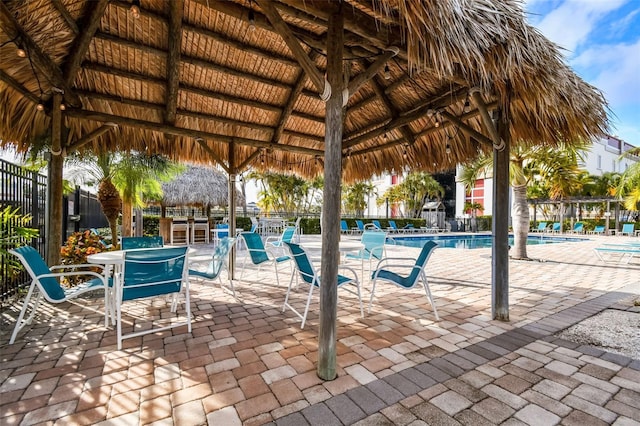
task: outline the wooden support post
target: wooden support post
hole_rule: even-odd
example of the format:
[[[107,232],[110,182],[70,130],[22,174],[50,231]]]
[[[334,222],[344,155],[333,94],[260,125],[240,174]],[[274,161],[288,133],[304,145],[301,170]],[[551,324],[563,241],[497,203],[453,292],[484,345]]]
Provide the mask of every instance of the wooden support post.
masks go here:
[[[51,266],[56,265],[60,263],[60,249],[62,244],[63,196],[63,168],[64,158],[62,154],[61,131],[62,114],[60,108],[60,104],[63,98],[61,93],[56,91],[53,96],[52,117],[51,121],[52,131],[52,141],[48,165],[47,204],[48,209],[46,218],[46,257],[47,263]]]
[[[494,148],[493,155],[493,194],[492,239],[492,318],[503,321],[509,321],[509,247],[508,242],[510,201],[509,190],[509,181],[510,147],[508,123],[504,111],[500,111],[498,122],[501,138],[504,142],[504,148],[500,150]]]
[[[344,112],[342,91],[344,82],[342,65],[344,28],[343,15],[341,14],[342,2],[339,2],[330,15],[327,39],[327,77],[332,89],[331,96],[326,104],[325,147],[325,178],[322,223],[322,263],[321,270],[322,282],[320,288],[320,318],[317,375],[324,380],[332,380],[336,378],[337,312],[337,277],[339,260],[340,218],[340,209],[342,161],[341,156]]]
[[[235,237],[236,221],[236,185],[237,169],[235,163],[235,142],[232,140],[229,145],[228,163],[229,171],[228,205],[229,207],[229,237]],[[236,250],[234,245],[231,249],[229,256],[229,262],[228,267],[229,279],[231,280],[235,278],[235,268]]]

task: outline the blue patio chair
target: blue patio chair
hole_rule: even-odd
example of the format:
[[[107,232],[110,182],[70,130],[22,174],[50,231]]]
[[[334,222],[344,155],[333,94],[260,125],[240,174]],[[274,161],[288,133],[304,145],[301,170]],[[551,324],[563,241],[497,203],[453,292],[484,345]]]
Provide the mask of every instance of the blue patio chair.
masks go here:
[[[388,222],[389,224],[388,231],[391,232],[397,233],[401,232],[400,230],[397,226],[395,220],[389,220]]]
[[[413,223],[408,223],[402,228],[404,231],[405,232],[416,232],[418,231],[415,227]]]
[[[215,243],[217,244],[222,238],[229,237],[229,225],[225,223],[221,224],[217,224],[215,225],[214,242]]]
[[[235,299],[236,295],[233,283],[228,273],[228,256],[232,248],[236,241],[236,238],[223,237],[215,247],[212,258],[209,262],[206,270],[190,269],[188,272],[190,277],[196,277],[202,280],[213,280],[218,279],[221,287],[225,291],[221,277],[222,271],[226,269],[228,277],[230,291]],[[198,263],[194,262],[190,265],[193,266]]]
[[[122,237],[121,244],[121,249],[124,250],[144,248],[156,248],[163,247],[164,241],[162,236],[152,236],[148,237]]]
[[[547,228],[547,222],[539,222],[538,225],[538,227],[531,230],[531,232],[545,232]]]
[[[244,257],[240,279],[242,279],[248,259],[252,262],[251,263],[258,266],[258,274],[263,265],[268,264],[274,265],[277,283],[279,287],[278,265],[283,264],[291,260],[290,256],[286,255],[281,256],[277,256],[267,250],[260,235],[256,233],[246,232],[242,232],[240,235],[244,241],[248,251],[248,256]]]
[[[320,288],[321,283],[321,279],[315,270],[314,266],[306,252],[300,245],[292,243],[284,243],[288,246],[295,263],[296,269],[304,282],[309,284],[309,290],[304,311],[302,314],[289,303],[289,299],[294,279],[294,275],[292,275],[287,291],[282,311],[284,312],[287,308],[291,309],[302,321],[301,328],[304,328],[314,288]],[[337,281],[337,287],[342,288],[357,296],[359,301],[360,307],[361,317],[364,317],[360,285],[356,272],[351,268],[341,266],[341,269],[349,270],[353,277],[349,277],[338,274]],[[346,285],[355,285],[356,291],[350,289]]]
[[[265,242],[265,246],[270,248],[279,249],[283,256],[286,256],[286,249],[284,245],[285,242],[293,242],[294,238],[296,234],[296,226],[287,226],[279,237],[272,236],[266,238]]]
[[[559,222],[553,222],[551,229],[547,228],[547,232],[558,233],[560,232],[561,228],[561,223]]]
[[[341,228],[341,230],[340,228],[342,234],[349,234],[351,233],[351,229],[349,229],[348,225],[345,219],[340,221]]]
[[[105,300],[105,326],[109,325],[108,320],[111,310],[108,294],[109,289],[107,280],[102,274],[86,269],[100,267],[96,265],[81,264],[75,265],[59,265],[49,268],[39,253],[30,245],[9,250],[10,253],[18,257],[31,278],[31,283],[20,312],[9,343],[13,344],[19,331],[26,325],[32,322],[40,302],[43,298],[50,303],[62,303],[90,291],[101,291]],[[57,279],[75,275],[88,277],[87,281],[68,289],[62,288]],[[25,319],[32,298],[34,302],[29,316]],[[71,271],[59,272],[52,272],[64,269],[71,269]]]
[[[364,232],[365,228],[364,224],[362,220],[356,220],[356,227],[352,228],[351,229],[352,233],[360,233]]]
[[[382,230],[382,227],[379,220],[372,220],[372,225],[378,230]]]
[[[624,235],[633,236],[635,231],[635,227],[633,223],[626,223],[622,225],[622,228],[620,232],[619,231],[619,235]]]
[[[364,276],[364,264],[368,259],[369,265],[368,272],[371,273],[373,259],[379,260],[383,258],[385,251],[386,233],[379,231],[364,231],[360,240],[364,247],[356,253],[347,253],[345,257],[347,259],[356,259],[361,261],[361,276]]]
[[[579,234],[583,234],[584,232],[584,224],[581,222],[577,222],[576,224],[575,222],[573,229],[568,233]]]
[[[413,259],[401,258],[391,258],[389,257],[381,259],[372,275],[372,283],[371,296],[369,306],[369,313],[375,293],[376,285],[379,280],[391,283],[403,289],[412,289],[421,280],[425,290],[426,295],[433,309],[436,320],[439,320],[437,309],[430,291],[425,271],[426,266],[429,258],[438,245],[432,241],[428,241],[423,247],[419,255],[414,264],[407,264],[406,261]],[[387,268],[410,269],[409,275],[402,275]],[[404,263],[388,263],[391,261],[406,262]]]
[[[184,247],[160,248],[154,248],[143,250],[125,251],[122,272],[116,273],[114,281],[117,324],[117,342],[118,350],[122,350],[122,340],[186,325],[189,333],[191,332],[191,317],[187,251],[188,247]],[[151,325],[140,326],[137,319],[133,328],[139,330],[126,334],[122,333],[122,306],[124,302],[135,300],[169,295],[173,296],[171,307],[171,312],[177,312],[177,296],[182,293],[184,288],[186,319],[179,322],[172,321],[167,325],[154,327],[153,318],[150,319]]]
[[[589,234],[600,235],[604,235],[605,231],[605,226],[603,225],[596,225],[593,230],[586,232]]]

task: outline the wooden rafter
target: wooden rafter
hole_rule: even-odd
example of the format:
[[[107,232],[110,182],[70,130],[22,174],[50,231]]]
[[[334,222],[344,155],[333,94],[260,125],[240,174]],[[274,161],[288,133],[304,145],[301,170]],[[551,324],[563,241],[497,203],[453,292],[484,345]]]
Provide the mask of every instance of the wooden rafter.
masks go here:
[[[443,118],[451,122],[455,126],[457,127],[466,134],[480,142],[492,145],[492,140],[488,137],[477,131],[470,126],[465,123],[459,118],[450,113],[445,110],[439,112]]]
[[[4,2],[0,1],[0,20],[3,25],[3,31],[7,34],[8,38],[13,39],[19,38],[26,48],[30,59],[41,71],[50,80],[53,85],[64,91],[64,96],[71,105],[76,106],[80,106],[80,99],[73,91],[70,85],[66,83],[61,70],[51,58],[43,52],[40,48],[19,24]]]
[[[323,100],[327,100],[330,95],[331,91],[330,87],[325,79],[307,53],[302,47],[297,39],[286,23],[282,18],[274,5],[270,0],[259,2],[262,9],[275,30],[283,39],[300,65],[316,88]]]
[[[485,103],[479,90],[475,88],[472,88],[469,93],[471,98],[478,109],[481,115],[483,123],[485,127],[489,133],[493,142],[495,146],[501,146],[501,139],[499,135],[498,131],[493,122],[489,114],[488,109]]]
[[[235,137],[214,133],[184,128],[161,123],[147,121],[98,112],[72,108],[68,108],[65,112],[66,116],[77,118],[101,122],[112,122],[121,125],[180,136],[205,139],[228,144],[233,140],[240,145],[255,147],[273,148],[273,145],[269,142],[246,138]],[[276,149],[286,152],[294,152],[312,156],[323,155],[323,151],[304,147],[290,145],[278,144]]]
[[[106,123],[88,134],[87,134],[76,141],[66,146],[65,149],[66,153],[68,154],[77,150],[83,146],[107,132],[117,128],[117,125],[114,123]]]
[[[77,24],[73,18],[64,5],[61,0],[52,0],[53,5],[58,11],[69,27],[76,35],[80,33],[80,30]]]
[[[237,172],[240,173],[261,154],[262,150],[261,149],[257,149],[248,157],[241,163],[237,166]]]
[[[197,137],[199,138],[196,138],[196,142],[211,156],[211,158],[223,168],[227,174],[230,174],[230,170],[231,171],[229,167],[220,156],[207,145],[206,141],[201,138]]]
[[[23,95],[27,99],[36,104],[40,101],[38,97],[26,89],[26,88],[13,78],[4,72],[5,71],[0,70],[0,81],[4,81],[7,85]]]
[[[397,54],[398,48],[392,47],[380,56],[361,73],[352,79],[347,87],[349,96],[357,92],[363,84],[374,77],[387,63],[391,58]]]
[[[377,78],[372,78],[371,83],[374,90],[376,94],[384,104],[386,109],[388,110],[391,116],[392,120],[397,119],[400,115],[398,110],[393,105],[384,91]],[[415,136],[411,130],[409,129],[407,125],[405,125],[398,128],[406,142],[412,146],[415,142]]]
[[[175,123],[178,98],[180,67],[180,62],[182,35],[182,21],[184,6],[184,0],[173,0],[169,2],[170,16],[169,21],[168,42],[167,65],[166,69],[167,73],[166,94],[166,109],[164,115],[164,119],[166,123],[171,124]]]

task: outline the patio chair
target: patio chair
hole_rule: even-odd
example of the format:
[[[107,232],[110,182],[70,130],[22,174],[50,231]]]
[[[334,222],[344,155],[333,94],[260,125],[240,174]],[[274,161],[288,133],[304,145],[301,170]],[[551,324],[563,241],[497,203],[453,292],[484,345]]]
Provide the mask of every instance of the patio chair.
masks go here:
[[[356,220],[356,227],[352,228],[351,229],[352,233],[360,233],[364,232],[365,228],[364,224],[362,220]]]
[[[374,227],[378,230],[382,230],[382,227],[379,220],[372,220],[372,223]]]
[[[246,232],[241,232],[241,236],[250,255],[244,257],[240,280],[243,276],[248,258],[253,264],[258,266],[258,274],[262,266],[266,264],[273,264],[275,271],[278,287],[280,285],[279,281],[278,266],[279,265],[291,260],[290,256],[286,255],[281,256],[277,256],[267,250],[260,235],[256,233]]]
[[[369,230],[362,233],[361,241],[363,248],[355,253],[351,253],[347,252],[345,256],[347,260],[352,259],[361,260],[361,276],[364,276],[364,264],[367,259],[369,263],[368,273],[371,274],[373,258],[379,260],[383,258],[385,251],[386,233],[379,231],[371,231]]]
[[[538,225],[538,227],[531,230],[531,232],[545,232],[547,229],[547,222],[539,222]]]
[[[596,225],[593,230],[587,232],[588,234],[599,235],[604,235],[605,233],[605,226],[603,225]]]
[[[547,228],[546,232],[557,233],[559,233],[561,229],[561,223],[559,222],[554,222],[551,227],[552,228]]]
[[[417,284],[419,280],[422,280],[426,295],[433,309],[436,320],[439,320],[437,309],[432,296],[428,283],[425,270],[429,257],[438,245],[432,241],[428,241],[423,247],[419,255],[414,264],[407,264],[406,261],[413,259],[401,258],[391,258],[389,257],[381,259],[372,275],[372,283],[371,296],[369,306],[369,313],[370,311],[375,293],[376,285],[379,280],[389,282],[403,289],[411,289]],[[405,276],[391,270],[389,268],[408,269],[412,272]],[[406,263],[390,263],[390,261],[404,262]]]
[[[634,236],[634,232],[635,232],[633,223],[626,223],[622,225],[622,229],[621,230],[618,234],[621,235]]]
[[[295,237],[297,243],[300,243],[300,238],[302,231],[300,227],[300,224],[302,217],[297,217],[295,221],[294,222],[290,222],[285,225],[288,227],[292,226],[295,228],[294,239]]]
[[[176,247],[174,248],[158,248],[143,250],[125,251],[122,272],[117,273],[114,280],[117,327],[117,342],[118,350],[122,350],[122,340],[186,325],[189,333],[191,332],[191,318],[187,251],[187,247]],[[151,324],[141,326],[136,318],[133,329],[137,330],[127,334],[122,333],[122,308],[124,302],[161,296],[172,295],[171,312],[177,312],[177,296],[182,293],[184,288],[186,317],[184,321],[176,322],[171,321],[168,325],[154,327],[153,318],[150,319]],[[147,313],[151,308],[142,310]]]
[[[573,229],[569,231],[569,233],[574,234],[583,234],[584,232],[584,224],[581,222],[577,222],[576,224],[575,222]]]
[[[414,223],[408,223],[401,229],[404,229],[404,232],[414,232],[418,231],[413,224]]]
[[[42,298],[51,303],[61,303],[70,300],[90,291],[101,291],[105,299],[105,328],[108,324],[108,317],[112,314],[108,294],[109,289],[107,280],[102,274],[86,269],[98,267],[95,265],[82,264],[74,265],[59,265],[49,268],[40,254],[30,245],[9,250],[10,253],[18,257],[31,278],[31,283],[9,342],[13,344],[19,331],[27,324],[31,324]],[[74,275],[80,275],[88,277],[87,281],[68,289],[63,288],[57,279]],[[30,315],[25,319],[32,298],[34,301]],[[72,271],[52,272],[60,269],[72,269]]]
[[[163,247],[164,241],[162,236],[153,236],[149,237],[122,237],[121,244],[121,249],[124,250],[144,248],[154,248]]]
[[[292,243],[285,243],[289,249],[294,260],[296,269],[303,281],[309,285],[309,290],[304,311],[302,314],[292,306],[289,302],[290,293],[293,286],[294,277],[293,273],[290,281],[285,298],[282,311],[285,312],[286,308],[290,309],[302,320],[301,329],[304,328],[314,288],[320,288],[321,280],[314,267],[307,253],[300,245]],[[337,281],[337,287],[342,288],[357,296],[359,301],[360,307],[361,317],[364,317],[360,285],[356,272],[351,268],[343,266],[339,268],[349,271],[354,277],[349,277],[338,274]],[[347,287],[349,285],[355,285],[356,289],[355,291]]]
[[[221,223],[223,224],[217,224],[215,227],[214,238],[214,242],[217,244],[222,238],[229,237],[229,225],[225,223]]]
[[[635,246],[631,245],[625,246],[616,246],[610,245],[605,247],[598,247],[594,248],[594,252],[599,259],[605,263],[622,263],[626,264],[630,263],[631,259],[636,256],[640,256],[640,246]]]
[[[213,280],[218,279],[220,283],[221,288],[225,290],[221,277],[222,270],[226,269],[229,279],[229,290],[235,299],[236,295],[233,283],[228,273],[227,259],[232,247],[236,243],[236,238],[223,237],[215,247],[211,261],[209,261],[207,268],[205,271],[189,268],[188,273],[190,277],[195,277],[204,280]],[[192,262],[191,265],[192,267],[200,262]]]
[[[286,249],[284,245],[285,242],[293,242],[296,232],[296,227],[292,226],[287,226],[279,237],[271,236],[272,237],[267,237],[264,243],[266,247],[277,249],[281,252],[283,256],[286,256]]]
[[[388,223],[389,223],[389,227],[387,228],[389,232],[400,233],[401,231],[397,226],[395,222],[395,220],[389,220]]]
[[[340,221],[341,228],[341,230],[340,228],[342,234],[349,234],[351,233],[351,229],[349,229],[348,225],[345,219]]]

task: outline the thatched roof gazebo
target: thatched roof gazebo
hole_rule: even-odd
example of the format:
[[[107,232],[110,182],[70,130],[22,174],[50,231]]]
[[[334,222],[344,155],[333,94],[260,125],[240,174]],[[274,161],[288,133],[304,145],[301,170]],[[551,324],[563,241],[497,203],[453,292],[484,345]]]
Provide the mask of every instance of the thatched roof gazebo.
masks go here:
[[[322,275],[323,281],[318,372],[322,378],[335,378],[336,277],[338,260],[340,189],[342,182],[366,178],[381,172],[408,168],[430,171],[445,170],[484,151],[494,151],[494,246],[492,256],[495,318],[508,319],[508,175],[509,149],[512,144],[555,144],[560,140],[590,139],[607,131],[607,105],[601,93],[580,79],[563,61],[558,48],[525,22],[521,2],[514,0],[329,0],[7,0],[0,2],[0,140],[26,151],[36,137],[50,130],[50,208],[54,215],[61,211],[62,160],[67,153],[78,150],[136,150],[166,155],[172,159],[219,165],[230,175],[230,191],[234,192],[236,175],[248,167],[290,170],[305,177],[324,173]],[[47,234],[50,253],[55,257],[62,227],[53,219]],[[230,203],[230,226],[235,227],[235,204]]]
[[[217,206],[227,206],[229,203],[228,181],[226,176],[222,173],[213,168],[208,168],[197,166],[188,166],[186,170],[171,181],[162,183],[163,198],[160,202],[163,209],[163,218],[164,216],[164,208],[168,206],[198,206],[206,208]],[[244,198],[241,193],[236,192],[236,204],[244,204]]]

